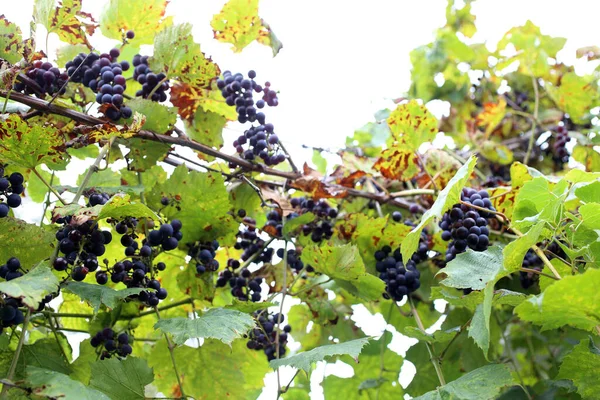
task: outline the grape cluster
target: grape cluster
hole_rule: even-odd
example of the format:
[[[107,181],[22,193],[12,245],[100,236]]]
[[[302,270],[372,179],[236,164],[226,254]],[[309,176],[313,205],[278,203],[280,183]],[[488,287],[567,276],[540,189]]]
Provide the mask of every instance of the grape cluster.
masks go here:
[[[58,271],[70,271],[71,278],[76,281],[83,281],[89,272],[97,271],[99,265],[98,258],[104,254],[106,250],[105,245],[109,244],[112,240],[112,234],[108,231],[100,230],[96,221],[87,221],[80,225],[76,226],[71,224],[73,217],[67,216],[56,221],[65,225],[56,234],[56,238],[59,242],[59,249],[63,256],[55,258],[53,266]]]
[[[24,319],[23,312],[18,308],[23,306],[21,300],[10,297],[5,297],[0,305],[0,316],[1,320],[0,333],[2,332],[4,328],[14,326],[23,323]]]
[[[20,271],[21,269],[21,264],[19,259],[15,257],[12,257],[7,260],[6,264],[0,266],[0,277],[8,281],[21,277],[24,274]]]
[[[401,301],[407,295],[417,290],[420,286],[420,273],[417,269],[415,263],[411,260],[404,264],[402,258],[399,248],[392,252],[391,246],[384,246],[374,254],[376,261],[376,269],[379,273],[379,277],[386,283],[386,291],[383,296],[387,299],[391,298],[395,301]]]
[[[563,165],[568,162],[569,158],[569,153],[566,147],[566,145],[570,140],[566,126],[558,126],[556,129],[556,134],[554,138],[553,142],[550,147],[553,161],[558,168],[562,168]]]
[[[15,208],[21,206],[21,199],[20,195],[24,192],[24,188],[23,184],[24,180],[23,175],[17,172],[12,173],[9,177],[4,175],[4,168],[0,165],[0,199],[7,201],[5,202],[0,200],[0,218],[3,218],[7,216],[10,208]]]
[[[50,62],[42,62],[41,59],[33,62],[33,68],[26,73],[26,76],[33,80],[38,84],[42,91],[42,94],[47,94],[52,95],[57,94],[63,94],[66,92],[66,88],[64,87],[68,80],[68,75],[52,65]],[[16,91],[31,95],[35,93],[33,89],[21,82],[14,83],[13,89]]]
[[[253,80],[256,76],[256,72],[252,70],[248,72],[248,79],[244,79],[244,75],[240,73],[233,74],[229,71],[223,72],[223,78],[217,80],[217,86],[221,91],[223,97],[229,106],[235,106],[238,114],[238,120],[240,123],[253,122],[257,121],[260,125],[265,123],[265,114],[256,110],[264,108],[265,104],[264,100],[258,100],[255,105],[253,98],[253,92],[259,93],[263,92],[263,88],[258,83]]]
[[[166,76],[164,73],[155,74],[148,66],[148,56],[142,56],[138,54],[133,57],[132,63],[135,69],[134,70],[133,78],[142,85],[142,88],[136,92],[136,97],[141,97],[156,102],[165,102],[167,99],[166,91],[170,88],[168,80],[165,80]]]
[[[543,268],[543,261],[537,255],[534,251],[530,249],[527,252],[522,263],[522,267],[538,271],[541,271]],[[539,279],[539,275],[532,272],[524,271],[520,271],[520,278],[521,286],[525,289],[527,289],[534,285]]]
[[[305,267],[303,262],[301,259],[301,254],[298,250],[294,249],[288,249],[287,252],[287,264],[291,269],[297,273],[301,272]],[[283,259],[285,250],[281,248],[276,251],[277,256]],[[307,272],[313,272],[314,268],[307,264],[306,269]]]
[[[461,200],[463,204],[455,204],[450,211],[444,214],[439,226],[442,230],[442,239],[450,242],[446,255],[446,262],[453,260],[456,255],[466,251],[467,247],[476,251],[485,251],[489,244],[489,235],[488,220],[492,215],[491,213],[475,209],[469,206],[471,204],[480,208],[484,208],[491,211],[496,211],[489,198],[489,194],[484,190],[479,191],[469,188],[464,188],[461,194]]]
[[[80,82],[93,91],[96,95],[96,102],[105,106],[104,113],[110,120],[117,121],[122,117],[126,119],[132,117],[132,110],[123,104],[124,100],[123,94],[126,88],[126,80],[122,73],[131,67],[127,61],[116,62],[121,52],[116,48],[112,48],[109,53],[103,53],[99,55],[95,53],[86,54],[82,53],[76,56],[73,60],[66,63],[67,72],[73,82]]]
[[[288,335],[291,331],[291,325],[285,325],[282,330],[278,325],[284,321],[284,315],[280,314],[269,314],[264,310],[255,312],[254,316],[257,320],[258,326],[249,333],[248,337],[247,348],[258,351],[263,350],[269,361],[276,359],[278,355],[281,358],[286,352],[286,347]],[[277,351],[277,344],[279,344],[279,354]]]
[[[242,155],[245,160],[251,161],[258,157],[262,159],[266,165],[276,165],[286,160],[286,155],[279,151],[280,147],[278,146],[279,140],[277,136],[274,132],[274,128],[272,124],[269,123],[251,127],[247,130],[232,143],[238,153]],[[248,150],[243,148],[248,143]]]
[[[168,251],[176,249],[178,247],[179,241],[183,239],[183,234],[181,231],[182,225],[181,221],[177,219],[174,219],[169,223],[162,224],[159,229],[153,230],[148,233],[148,239],[145,247],[153,246],[151,247],[161,246],[164,251]],[[148,250],[144,250],[149,256]],[[142,255],[143,247],[140,251]]]
[[[219,266],[219,262],[215,259],[216,255],[216,251],[219,247],[218,241],[214,240],[215,241],[204,243],[197,243],[190,247],[188,254],[196,264],[196,272],[199,274],[209,271],[214,272],[218,270]]]
[[[228,259],[227,266],[219,275],[219,277],[216,282],[216,287],[224,287],[229,284],[233,296],[242,301],[252,300],[254,302],[259,302],[261,299],[261,293],[262,289],[260,285],[263,281],[261,277],[252,278],[250,270],[246,268],[242,268],[239,272],[237,271],[241,266],[238,260]]]
[[[265,241],[259,237],[256,231],[256,221],[248,216],[243,218],[244,227],[236,234],[237,238],[237,241],[233,248],[240,250],[244,250],[241,257],[242,261],[246,261],[253,257],[253,262],[257,264],[261,262],[266,263],[270,262],[274,253],[273,249],[269,247],[263,249]],[[262,253],[257,256],[254,255],[262,249]]]
[[[110,195],[106,193],[102,193],[94,192],[89,194],[89,199],[88,206],[91,207],[98,205],[103,205],[107,203],[110,199]]]
[[[96,333],[91,339],[90,343],[92,347],[97,348],[101,346],[104,347],[100,356],[101,361],[115,355],[125,358],[132,353],[132,348],[129,342],[129,336],[124,332],[117,335],[111,328],[104,328],[104,329]]]
[[[290,204],[295,209],[294,213],[290,214],[289,218],[301,215],[308,212],[312,212],[316,217],[314,221],[302,226],[302,231],[305,236],[310,235],[312,241],[316,243],[320,242],[324,239],[328,240],[332,237],[334,221],[338,214],[338,210],[330,206],[328,202],[324,199],[316,201],[302,197],[291,198]]]

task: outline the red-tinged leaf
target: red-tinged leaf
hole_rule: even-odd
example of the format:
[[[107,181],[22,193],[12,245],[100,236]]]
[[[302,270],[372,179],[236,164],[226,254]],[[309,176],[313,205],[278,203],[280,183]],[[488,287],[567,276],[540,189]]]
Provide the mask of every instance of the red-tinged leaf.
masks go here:
[[[0,17],[0,58],[5,60],[12,64],[16,63],[21,59],[22,35],[19,26],[7,20],[3,13]]]
[[[489,135],[494,129],[502,120],[506,113],[506,102],[504,97],[500,97],[498,103],[494,103],[490,102],[484,104],[482,112],[478,114],[476,120],[477,126],[485,128],[485,133]]]
[[[178,113],[183,119],[191,122],[194,120],[196,111],[199,107],[208,112],[213,112],[224,117],[228,120],[237,120],[237,114],[234,107],[228,106],[218,90],[210,90],[201,87],[197,87],[183,83],[176,83],[171,88],[171,101],[174,106],[178,107]]]
[[[336,181],[339,185],[350,188],[354,188],[359,180],[366,175],[366,172],[365,172],[361,170],[353,172],[349,175],[344,177],[337,178]]]
[[[373,167],[380,172],[385,177],[389,179],[404,180],[409,180],[416,176],[420,171],[417,157],[415,153],[400,146],[396,146],[384,151]]]
[[[81,12],[82,4],[82,0],[60,0],[55,8],[55,0],[38,0],[35,5],[34,15],[36,22],[41,24],[47,29],[49,33],[56,33],[62,41],[72,44],[83,44],[92,49],[86,34],[93,35],[98,25],[90,13]]]

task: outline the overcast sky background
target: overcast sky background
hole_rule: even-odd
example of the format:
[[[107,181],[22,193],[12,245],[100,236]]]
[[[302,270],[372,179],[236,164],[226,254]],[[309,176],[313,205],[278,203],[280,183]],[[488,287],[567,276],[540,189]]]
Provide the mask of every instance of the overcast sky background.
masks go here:
[[[253,69],[257,71],[259,81],[269,80],[279,92],[280,106],[266,110],[268,119],[274,123],[277,133],[297,160],[310,160],[311,152],[301,148],[301,144],[335,148],[342,146],[346,136],[372,119],[373,112],[393,105],[391,99],[400,97],[408,90],[410,83],[409,51],[433,40],[435,29],[445,24],[445,0],[374,0],[368,1],[342,0],[261,0],[260,14],[270,25],[284,46],[278,56],[273,59],[270,48],[254,43],[240,53],[230,52],[230,45],[215,41],[209,24],[212,16],[220,11],[225,0],[172,0],[166,12],[174,17],[176,23],[192,22],[195,40],[201,44],[202,50],[224,69],[243,72]],[[559,55],[561,60],[572,63],[575,59],[575,50],[580,47],[600,44],[600,25],[596,22],[600,11],[600,2],[591,0],[550,1],[480,0],[473,5],[478,31],[473,40],[486,42],[491,50],[509,28],[524,24],[528,18],[539,26],[544,34],[569,38],[565,48]],[[27,34],[33,7],[33,0],[0,0],[1,10],[9,20],[18,23]],[[372,316],[362,306],[356,310],[355,318],[366,334],[378,336],[386,326],[381,315]],[[322,390],[318,384],[325,373],[348,374],[350,367],[338,364],[325,367],[321,364],[312,375],[313,399],[322,399]],[[98,16],[108,0],[84,0],[84,10]],[[392,349],[403,355],[410,343],[395,332]],[[267,381],[267,390],[261,395],[262,400],[275,398],[276,384],[272,376]],[[27,208],[19,212],[20,217],[38,221],[42,211]],[[95,47],[106,51],[117,42],[102,38],[91,40]],[[230,144],[232,137],[242,128],[232,123],[226,135],[226,151],[232,151]],[[61,175],[62,184],[73,184],[81,168]],[[414,372],[409,363],[404,363],[401,384],[406,385]],[[61,44],[53,34],[49,42],[50,55]],[[45,29],[38,27],[38,44],[44,45]],[[293,372],[285,370],[282,380],[285,384]]]

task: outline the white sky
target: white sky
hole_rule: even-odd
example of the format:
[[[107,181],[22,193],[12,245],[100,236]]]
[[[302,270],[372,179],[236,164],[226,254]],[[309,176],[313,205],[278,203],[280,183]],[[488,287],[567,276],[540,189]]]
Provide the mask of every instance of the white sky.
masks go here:
[[[278,57],[272,58],[270,48],[255,43],[236,55],[229,50],[230,45],[214,41],[209,23],[213,15],[221,10],[224,0],[173,0],[166,11],[175,17],[175,22],[191,22],[194,26],[193,35],[206,54],[211,56],[223,69],[242,72],[255,68],[259,81],[269,80],[279,92],[280,106],[268,109],[267,118],[275,124],[276,131],[296,159],[309,160],[312,152],[300,149],[302,144],[333,148],[342,146],[346,137],[371,119],[374,112],[384,107],[393,107],[390,99],[401,97],[410,85],[409,51],[434,39],[434,30],[444,24],[446,0],[373,0],[367,1],[345,0],[261,0],[260,14],[270,25],[284,46]],[[573,62],[576,48],[600,43],[600,25],[596,22],[600,11],[600,2],[592,0],[572,0],[568,2],[557,0],[480,0],[473,5],[478,31],[475,41],[487,41],[491,49],[509,28],[524,24],[528,18],[539,26],[544,34],[569,38],[565,50],[559,54],[562,60]],[[33,0],[0,0],[1,12],[27,32],[33,8]],[[382,316],[372,316],[364,309],[359,309],[355,317],[368,334],[377,335],[385,328]],[[325,372],[321,364],[313,374],[313,399],[323,398],[318,383]],[[108,0],[84,0],[84,10],[98,15]],[[267,390],[261,395],[262,400],[275,398],[276,385],[272,375],[267,381]],[[408,343],[396,334],[392,347],[402,353]],[[92,41],[96,47],[107,51],[114,42],[100,39]],[[70,176],[60,176],[63,184],[74,183],[78,171]],[[349,368],[328,366],[327,371],[343,374]],[[50,37],[50,55],[59,43],[56,37]],[[282,381],[286,384],[291,375],[284,371]],[[231,143],[233,132],[226,135],[226,144]],[[241,127],[232,124],[229,129],[239,132]],[[405,370],[404,378],[410,379],[410,373]],[[38,34],[44,34],[43,28],[38,28]],[[43,45],[42,35],[37,42]],[[404,385],[409,381],[402,379]]]

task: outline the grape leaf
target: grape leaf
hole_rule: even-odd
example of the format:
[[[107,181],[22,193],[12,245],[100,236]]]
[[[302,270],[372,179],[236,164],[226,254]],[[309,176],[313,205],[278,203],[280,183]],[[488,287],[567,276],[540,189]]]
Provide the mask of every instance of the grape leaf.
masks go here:
[[[523,236],[509,243],[503,250],[504,266],[505,269],[511,272],[518,271],[522,266],[525,255],[531,247],[540,241],[540,236],[545,225],[544,220],[535,225]]]
[[[9,296],[16,298],[21,298],[23,303],[33,309],[37,309],[41,301],[45,296],[58,290],[59,283],[58,280],[49,267],[49,262],[42,262],[21,277],[8,281],[0,282],[0,292],[4,293]]]
[[[269,25],[264,22],[258,15],[258,0],[229,0],[224,6],[219,14],[214,15],[211,23],[216,39],[222,42],[233,44],[233,52],[241,52],[245,47],[255,40],[264,45],[271,47],[274,57],[280,51],[283,46],[273,33]]]
[[[600,197],[600,181],[595,181],[590,183],[583,186],[579,186],[575,191],[575,195],[583,202],[592,202],[597,201]]]
[[[297,217],[285,222],[283,229],[283,234],[286,236],[291,234],[297,231],[304,225],[308,224],[315,220],[315,215],[311,212],[307,212]]]
[[[99,220],[108,218],[121,219],[125,217],[147,218],[155,220],[159,220],[159,217],[150,209],[144,204],[140,202],[132,201],[129,195],[115,195],[105,204],[103,206],[98,215]]]
[[[27,180],[27,193],[33,202],[40,203],[44,202],[49,191],[47,186],[38,178],[38,176],[32,173]],[[48,172],[43,170],[39,170],[38,172],[45,180],[49,184],[54,187],[60,185],[60,181],[58,176],[54,175],[54,176]]]
[[[145,171],[156,165],[158,161],[162,161],[164,159],[171,148],[170,144],[147,140],[136,138],[132,138],[128,140],[127,146],[130,150],[126,157],[130,162],[129,164],[132,169],[136,171]]]
[[[453,339],[457,334],[461,330],[459,326],[452,329],[443,331],[439,330],[434,332],[431,334],[427,333],[416,327],[412,326],[407,326],[402,333],[408,336],[419,340],[420,341],[425,341],[431,343],[444,343],[449,341]]]
[[[232,303],[224,306],[224,309],[231,310],[236,310],[246,314],[250,314],[256,311],[265,309],[271,307],[276,306],[278,303],[267,302],[263,302],[257,303],[238,300],[237,298],[233,298]]]
[[[555,184],[550,182],[544,177],[535,177],[533,180],[526,182],[520,190],[516,197],[513,215],[513,222],[520,230],[539,221],[548,221],[552,223],[558,223],[562,216],[562,210],[567,196],[569,192],[568,188],[569,184],[566,180],[562,180]]]
[[[561,110],[567,113],[576,121],[583,121],[591,108],[598,102],[598,94],[592,83],[593,77],[582,77],[572,72],[568,72],[561,76],[560,86],[549,85],[546,89],[551,98]]]
[[[446,275],[445,279],[441,281],[442,285],[461,289],[470,288],[474,290],[483,290],[488,282],[510,273],[503,266],[503,257],[501,247],[494,246],[483,252],[477,252],[469,249],[465,252],[457,255],[455,259],[449,262],[444,269],[440,270],[437,275]]]
[[[362,338],[348,342],[322,346],[282,359],[277,359],[270,361],[270,365],[274,370],[282,366],[291,366],[303,370],[307,373],[310,372],[312,364],[324,360],[328,357],[336,355],[343,355],[347,354],[357,359],[363,347],[369,342],[369,338]]]
[[[188,124],[186,120],[186,132],[190,138],[198,142],[214,148],[219,149],[223,146],[223,141],[222,132],[227,120],[225,117],[217,113],[211,111],[207,111],[200,107],[196,109],[193,120]],[[198,155],[209,161],[213,158],[199,153]]]
[[[110,400],[110,397],[97,390],[88,387],[82,383],[69,377],[68,375],[48,369],[40,368],[33,366],[28,366],[26,370],[27,375],[26,382],[27,386],[32,389],[32,393],[38,396],[45,396],[51,398],[60,398],[66,400]]]
[[[198,399],[242,399],[257,398],[263,387],[263,377],[269,370],[267,360],[263,352],[247,349],[246,344],[243,340],[234,341],[231,348],[225,344],[215,339],[207,339],[199,349],[183,346],[177,347],[173,350],[175,359],[180,373],[183,377],[182,383],[185,394]],[[168,397],[179,397],[180,395],[173,370],[171,358],[165,340],[160,340],[155,346],[149,359],[150,366],[154,368],[155,376],[154,385]],[[198,366],[207,366],[211,368],[198,368]]]
[[[0,15],[0,58],[5,60],[12,64],[16,64],[22,57],[20,53],[22,45],[21,43],[22,39],[22,34],[18,25],[7,20],[4,15]]]
[[[135,35],[134,39],[129,40],[130,43],[136,46],[144,44],[152,44],[155,36],[163,27],[171,25],[172,21],[172,17],[165,17],[165,13],[168,2],[167,0],[110,0],[103,13],[100,20],[100,24],[103,35],[111,39],[115,39],[121,41],[125,33],[130,30],[134,31]]]
[[[19,361],[24,366],[30,366],[49,369],[58,373],[66,374],[70,374],[72,370],[68,360],[63,353],[60,346],[69,346],[64,336],[62,336],[64,343],[59,343],[55,338],[51,337],[43,338],[30,345],[23,346],[22,357]]]
[[[402,357],[387,347],[391,340],[392,336],[390,332],[386,331],[379,340],[369,342],[359,355],[357,364],[350,364],[355,374],[350,378],[341,378],[334,375],[328,375],[322,382],[325,399],[363,399],[376,398],[376,393],[379,393],[379,399],[402,399],[404,394],[401,386],[397,383],[401,366],[403,362]]]
[[[0,119],[0,162],[5,163],[9,163],[26,168],[32,169],[41,164],[45,164],[55,170],[64,170],[69,158],[65,151],[65,139],[62,133],[56,128],[50,125],[46,126],[38,124],[29,124],[17,114],[11,114],[5,119]]]
[[[304,249],[302,253],[302,260],[306,265],[309,264],[318,272],[325,274],[334,279],[340,284],[345,284],[345,287],[356,295],[365,299],[372,300],[378,299],[385,290],[385,284],[379,278],[367,273],[363,262],[357,247],[349,244],[346,245],[333,247],[328,245],[323,245],[319,247],[315,245],[309,246]]]
[[[495,399],[502,389],[515,383],[508,366],[501,364],[491,364],[470,372],[453,381],[448,383],[434,391],[425,394],[414,399],[417,400],[439,400],[450,399],[473,400],[488,400]]]
[[[597,373],[600,366],[600,351],[594,342],[593,338],[589,336],[589,340],[583,340],[577,345],[573,349],[570,353],[565,356],[559,370],[559,373],[556,379],[570,379],[577,387],[577,392],[581,395],[583,399],[594,399],[600,391],[600,381],[598,380]]]
[[[91,365],[92,373],[89,386],[107,395],[114,400],[128,400],[145,399],[144,388],[153,381],[153,371],[147,364],[146,360],[129,356],[125,360],[120,360],[113,358],[97,361]]]
[[[45,230],[33,224],[29,224],[21,220],[10,217],[0,219],[0,263],[4,263],[11,257],[17,257],[25,269],[29,269],[42,260],[50,256],[54,249],[55,236],[52,231]]]
[[[168,26],[157,34],[154,39],[154,53],[149,62],[151,68],[155,71],[164,71],[170,78],[176,78],[181,82],[192,85],[196,88],[201,88],[210,89],[212,83],[221,73],[217,64],[213,62],[210,57],[206,57],[200,50],[200,45],[194,42],[192,32],[192,25],[187,23]]]
[[[474,169],[476,162],[476,157],[471,157],[457,172],[447,185],[439,194],[431,208],[424,213],[419,224],[410,232],[402,243],[401,247],[402,259],[409,260],[417,249],[422,229],[435,217],[441,218],[444,212],[451,208],[455,204],[459,202],[461,192]]]
[[[41,24],[47,29],[48,33],[56,33],[62,41],[72,44],[84,44],[87,48],[92,49],[86,35],[93,35],[97,26],[96,22],[91,14],[81,11],[82,5],[82,0],[61,0],[58,6],[54,7],[56,0],[35,0],[34,17],[36,22]]]
[[[156,185],[148,196],[148,204],[155,209],[161,208],[160,200],[164,196],[178,200],[180,211],[173,207],[165,207],[162,212],[169,220],[177,218],[183,222],[183,237],[186,242],[192,242],[197,240],[210,241],[217,239],[223,244],[231,244],[234,240],[234,236],[238,229],[238,223],[227,213],[231,208],[222,175],[210,173],[189,172],[185,166],[178,166],[166,183]]]
[[[594,269],[588,269],[585,273],[574,276],[567,276],[548,287],[542,294],[532,297],[515,308],[515,312],[521,319],[542,326],[542,330],[555,329],[566,325],[585,330],[591,330],[600,323],[600,316],[597,305],[600,300],[600,291],[597,290],[600,284],[600,270]]]
[[[138,294],[145,289],[141,288],[129,288],[121,290],[116,290],[102,285],[71,281],[64,284],[64,289],[80,297],[84,301],[88,302],[94,308],[94,313],[98,312],[101,305],[103,304],[108,308],[112,309],[118,306],[119,302],[130,296]]]
[[[263,226],[266,222],[266,214],[261,205],[261,200],[257,193],[250,185],[243,181],[238,181],[229,185],[227,189],[229,193],[232,206],[234,210],[244,209],[247,215],[255,220],[258,227]]]
[[[133,111],[136,111],[146,116],[146,119],[141,128],[160,134],[166,134],[175,124],[177,117],[177,113],[175,107],[169,107],[147,99],[137,97],[128,101],[127,104]]]
[[[253,319],[248,315],[239,311],[220,308],[213,308],[197,318],[193,319],[185,318],[179,318],[161,319],[154,325],[155,329],[159,329],[166,333],[173,335],[173,339],[176,344],[182,344],[187,340],[191,338],[212,338],[220,340],[225,343],[230,345],[233,340],[242,336],[255,325]]]

